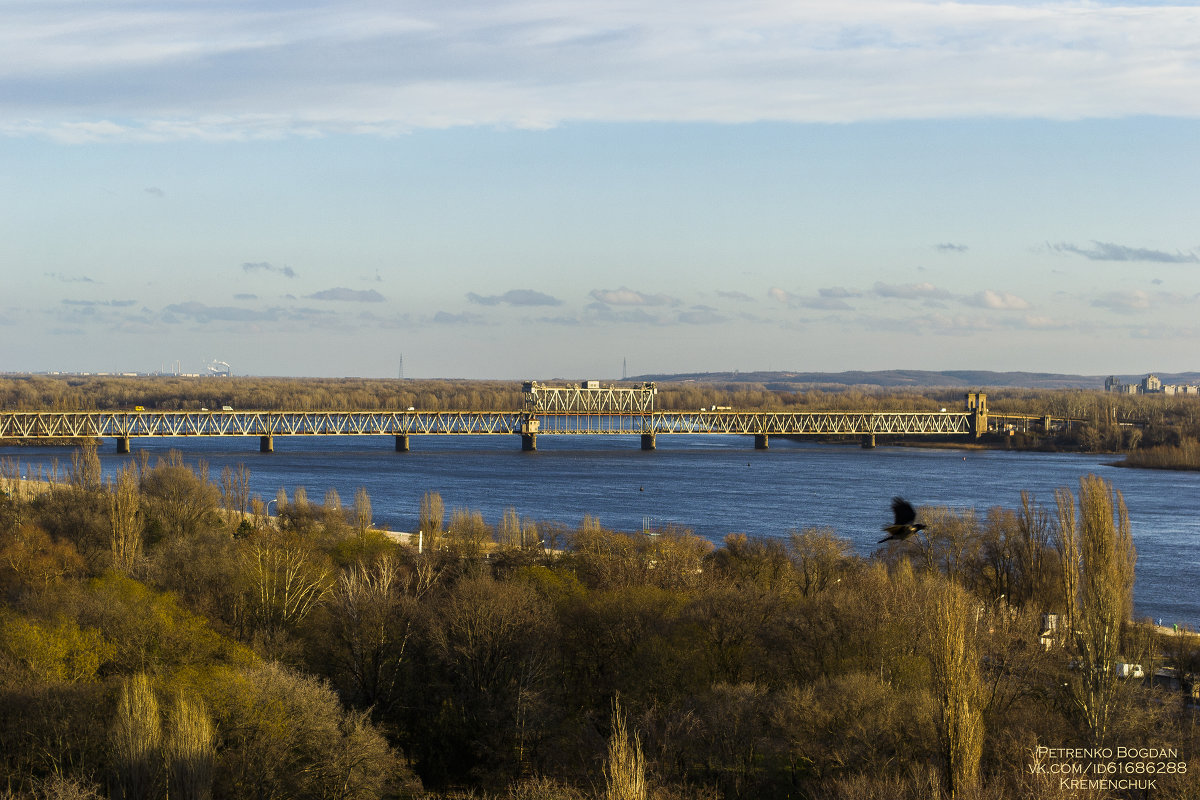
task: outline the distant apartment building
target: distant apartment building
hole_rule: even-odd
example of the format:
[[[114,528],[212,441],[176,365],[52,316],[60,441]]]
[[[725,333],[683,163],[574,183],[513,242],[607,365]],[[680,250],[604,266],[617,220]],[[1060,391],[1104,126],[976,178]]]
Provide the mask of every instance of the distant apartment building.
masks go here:
[[[1163,384],[1159,377],[1153,374],[1148,374],[1138,383],[1124,383],[1118,376],[1110,376],[1105,379],[1104,386],[1106,392],[1126,394],[1153,394],[1176,395],[1200,395],[1200,386],[1178,384]]]
[[[1105,379],[1104,387],[1106,392],[1129,394],[1138,394],[1140,387],[1138,384],[1131,384],[1123,383],[1117,376],[1110,376]]]
[[[1200,395],[1200,386],[1190,385],[1163,385],[1163,393],[1170,395]]]

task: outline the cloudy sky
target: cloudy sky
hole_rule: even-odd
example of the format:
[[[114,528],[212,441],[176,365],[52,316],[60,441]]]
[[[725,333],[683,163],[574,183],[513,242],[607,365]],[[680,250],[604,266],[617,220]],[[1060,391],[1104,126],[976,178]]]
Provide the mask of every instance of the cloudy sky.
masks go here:
[[[403,358],[405,377],[619,378],[624,360],[630,373],[733,370],[984,369],[1110,374],[1200,369],[1200,6],[1152,2],[988,2],[984,0],[657,0],[290,0],[90,0],[6,0],[0,4],[0,371],[201,371],[211,358],[229,362],[237,374],[396,377]]]

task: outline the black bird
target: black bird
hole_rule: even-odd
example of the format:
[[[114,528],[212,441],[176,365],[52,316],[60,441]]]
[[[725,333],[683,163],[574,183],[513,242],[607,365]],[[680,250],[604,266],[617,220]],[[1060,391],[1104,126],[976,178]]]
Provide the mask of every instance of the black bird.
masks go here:
[[[880,543],[895,540],[903,541],[916,532],[925,529],[925,524],[915,522],[916,513],[912,505],[899,496],[893,498],[891,505],[895,520],[894,524],[881,528],[890,535],[878,541]]]

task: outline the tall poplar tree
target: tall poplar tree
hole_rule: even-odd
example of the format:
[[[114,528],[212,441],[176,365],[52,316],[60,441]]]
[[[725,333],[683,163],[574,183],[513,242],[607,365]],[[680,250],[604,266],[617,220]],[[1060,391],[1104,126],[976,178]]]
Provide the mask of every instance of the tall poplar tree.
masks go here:
[[[1136,552],[1132,539],[1129,517],[1122,495],[1096,475],[1081,478],[1077,515],[1072,494],[1066,490],[1056,492],[1059,526],[1056,543],[1061,561],[1066,608],[1064,632],[1066,643],[1076,665],[1064,687],[1068,707],[1081,730],[1094,744],[1107,740],[1123,679],[1116,668],[1122,656],[1121,628],[1131,617]]]

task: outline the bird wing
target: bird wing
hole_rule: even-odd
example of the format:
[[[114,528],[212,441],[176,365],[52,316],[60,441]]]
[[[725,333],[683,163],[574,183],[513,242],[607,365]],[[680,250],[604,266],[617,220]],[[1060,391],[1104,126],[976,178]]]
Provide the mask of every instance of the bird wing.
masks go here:
[[[896,525],[909,525],[915,520],[916,514],[912,505],[902,498],[897,496],[892,499],[892,507]]]

